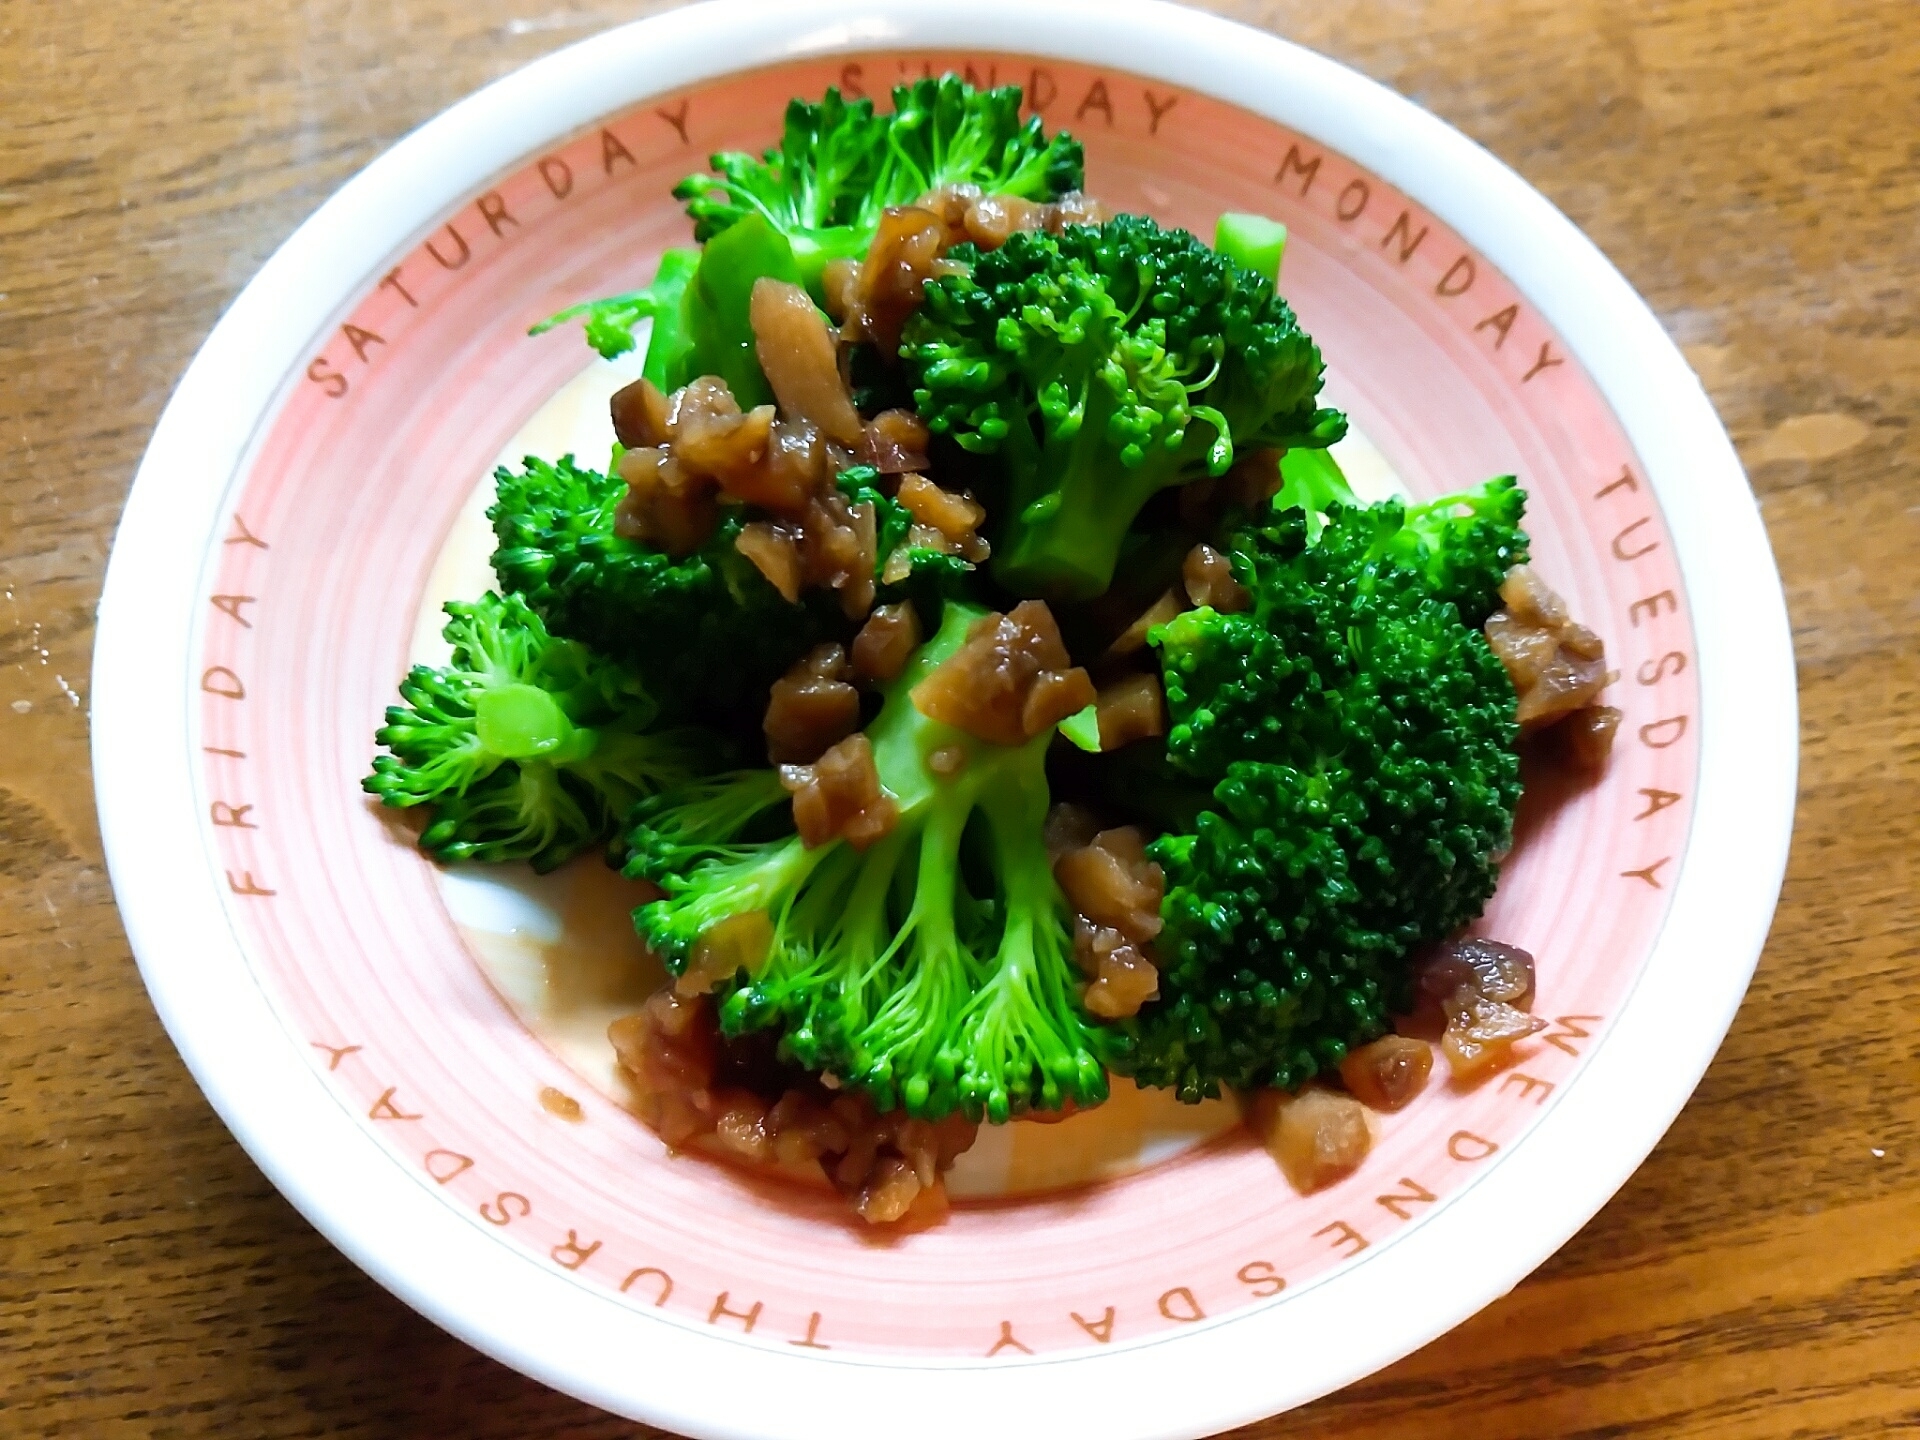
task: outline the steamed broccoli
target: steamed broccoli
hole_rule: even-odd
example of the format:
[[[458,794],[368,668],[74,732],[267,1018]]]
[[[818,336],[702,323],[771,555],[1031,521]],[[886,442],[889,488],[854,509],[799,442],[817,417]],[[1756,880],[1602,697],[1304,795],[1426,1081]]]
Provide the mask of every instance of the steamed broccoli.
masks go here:
[[[520,598],[489,593],[472,603],[448,603],[445,635],[454,647],[447,667],[415,666],[399,686],[404,704],[390,707],[375,739],[393,753],[377,757],[362,787],[392,807],[431,806],[435,815],[418,842],[424,850],[445,860],[527,861],[544,873],[607,836],[640,796],[688,780],[710,762],[711,743],[686,731],[649,732],[658,710],[632,673],[570,640],[555,638]]]
[[[1303,510],[1283,490],[1271,513],[1230,538],[1230,562],[1253,602],[1243,614],[1195,609],[1154,630],[1170,719],[1157,797],[1172,829],[1149,847],[1166,871],[1159,998],[1127,1024],[1128,1044],[1116,1067],[1192,1101],[1227,1087],[1296,1086],[1381,1032],[1409,1000],[1409,951],[1474,919],[1492,894],[1520,793],[1515,690],[1477,626],[1506,567],[1526,554],[1518,523],[1524,497],[1508,478],[1433,504],[1357,506],[1334,470],[1308,483]]]
[[[920,714],[909,695],[914,686],[960,646],[981,608],[948,604],[941,627],[885,691],[881,710],[866,732],[882,784],[899,807],[896,827],[862,852],[841,839],[810,849],[781,822],[785,793],[774,771],[737,772],[654,797],[636,808],[627,873],[660,884],[666,896],[637,910],[636,926],[676,974],[690,964],[703,937],[737,916],[764,915],[770,936],[767,953],[719,987],[719,1016],[727,1034],[777,1028],[785,1057],[870,1095],[879,1108],[935,1119],[955,1111],[998,1122],[1027,1110],[1096,1103],[1108,1093],[1096,1029],[1080,1009],[1066,902],[1052,878],[1042,830],[1050,796],[1044,768],[1051,731],[1017,747],[991,745]],[[943,751],[941,775],[927,765],[934,752]]]
[[[649,321],[653,324],[643,367],[643,376],[664,390],[679,388],[688,344],[682,317],[684,296],[701,258],[699,249],[677,248],[663,252],[653,283],[640,290],[568,307],[531,328],[529,335],[537,336],[575,318],[582,318],[587,341],[603,358],[611,360],[635,348],[634,327]]]
[[[1069,226],[1059,234],[1019,233],[991,254],[957,246],[949,258],[969,270],[927,283],[924,307],[908,322],[900,354],[916,380],[915,405],[933,433],[952,437],[966,450],[996,456],[1006,481],[992,563],[995,577],[1018,594],[1087,599],[1108,587],[1126,530],[1157,490],[1225,472],[1238,449],[1326,446],[1345,433],[1344,415],[1315,407],[1323,370],[1320,353],[1269,281],[1180,230],[1164,230],[1145,216],[1122,215],[1100,226]]]
[[[711,156],[712,174],[691,175],[675,189],[695,224],[695,239],[707,243],[750,215],[761,216],[790,243],[804,282],[821,300],[820,275],[829,260],[863,257],[887,207],[909,204],[937,188],[962,184],[1042,202],[1079,188],[1084,174],[1081,145],[1063,133],[1048,139],[1037,115],[1022,124],[1020,87],[976,90],[951,73],[894,88],[892,114],[877,114],[869,99],[847,100],[831,87],[818,104],[795,99],[788,106],[782,144],[758,157],[736,151]]]
[[[811,592],[790,604],[734,546],[746,518],[740,510],[724,511],[710,538],[690,554],[678,557],[614,533],[615,509],[628,488],[621,479],[577,466],[569,456],[554,464],[530,456],[519,473],[502,468],[496,475],[497,501],[489,511],[499,544],[491,560],[503,587],[522,596],[553,628],[631,666],[671,711],[716,716],[758,708],[749,702],[811,645],[838,632],[844,624],[821,592]]]

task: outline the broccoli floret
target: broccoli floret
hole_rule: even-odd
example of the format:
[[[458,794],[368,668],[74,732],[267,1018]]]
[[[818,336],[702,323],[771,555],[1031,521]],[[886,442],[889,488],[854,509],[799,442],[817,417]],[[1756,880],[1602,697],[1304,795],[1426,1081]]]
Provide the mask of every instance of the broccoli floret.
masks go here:
[[[1410,999],[1409,952],[1476,917],[1493,891],[1520,795],[1515,689],[1456,593],[1484,615],[1503,557],[1524,553],[1520,492],[1502,480],[1471,494],[1412,508],[1394,500],[1363,509],[1331,497],[1309,542],[1309,512],[1284,504],[1231,539],[1231,564],[1253,601],[1243,614],[1193,609],[1154,631],[1170,720],[1162,770],[1194,787],[1173,828],[1148,848],[1166,870],[1159,1000],[1126,1025],[1127,1046],[1115,1067],[1195,1101],[1226,1087],[1296,1086],[1381,1032]]]
[[[940,628],[884,692],[880,712],[866,731],[881,781],[899,808],[895,828],[862,852],[841,839],[811,849],[779,822],[785,794],[773,771],[748,771],[658,795],[636,807],[627,874],[656,882],[666,894],[635,912],[638,929],[676,974],[683,971],[713,926],[759,912],[771,933],[766,955],[718,987],[720,1024],[728,1034],[775,1029],[785,1057],[870,1095],[879,1108],[935,1119],[957,1110],[997,1122],[1028,1110],[1097,1103],[1108,1093],[1097,1029],[1080,1008],[1066,901],[1053,880],[1042,831],[1049,798],[1044,764],[1051,731],[1019,746],[993,746],[920,714],[911,689],[961,645],[980,608],[950,603]],[[927,766],[935,751],[944,751],[940,775]]]
[[[1015,593],[1070,600],[1092,597],[1108,588],[1126,530],[1155,492],[1226,471],[1238,449],[1327,446],[1345,432],[1345,416],[1316,406],[1323,368],[1319,351],[1269,280],[1210,249],[1187,231],[1163,229],[1145,216],[1122,215],[1101,226],[1068,226],[1060,234],[1018,233],[991,254],[960,245],[949,257],[968,271],[928,282],[925,303],[905,328],[901,356],[916,379],[915,406],[934,434],[951,436],[965,449],[997,457],[1005,482],[992,563],[995,577]]]
[[[1498,590],[1509,569],[1528,561],[1529,540],[1521,524],[1527,496],[1512,475],[1498,476],[1475,488],[1418,504],[1393,503],[1373,509],[1380,522],[1374,541],[1374,553],[1420,572],[1431,597],[1455,604],[1468,624],[1479,628],[1498,605]],[[1360,505],[1334,460],[1325,451],[1295,450],[1281,457],[1282,486],[1272,502],[1275,510],[1298,509],[1304,516],[1309,542],[1316,540],[1330,509]]]
[[[607,836],[640,797],[711,768],[713,745],[695,732],[650,730],[659,710],[633,674],[574,641],[555,637],[518,596],[487,594],[474,603],[449,602],[445,636],[454,646],[448,667],[415,666],[400,684],[401,705],[390,707],[375,739],[392,753],[376,757],[362,787],[392,807],[432,806],[434,818],[419,838],[422,849],[444,860],[529,861],[536,871],[548,871]]]
[[[799,604],[789,603],[734,545],[748,514],[727,510],[704,545],[679,558],[614,533],[615,509],[628,488],[620,478],[581,468],[569,456],[554,464],[530,456],[519,473],[503,468],[496,473],[497,501],[489,511],[499,544],[491,560],[503,587],[522,596],[556,633],[576,638],[632,667],[669,712],[728,720],[749,709],[756,724],[765,687],[813,643],[838,636],[845,625],[823,592],[808,592]]]
[[[935,188],[964,184],[1038,201],[1050,201],[1082,185],[1082,147],[1065,133],[1048,138],[1037,115],[1022,124],[1020,87],[976,90],[951,73],[894,88],[892,114],[878,115],[869,99],[847,100],[831,87],[818,104],[795,99],[788,106],[782,144],[758,157],[740,152],[716,153],[710,161],[714,173],[690,176],[676,188],[703,244],[750,216],[761,216],[790,243],[803,280],[821,300],[820,273],[831,259],[863,256],[887,207],[909,204]]]
[[[529,332],[534,337],[576,318],[582,318],[587,341],[604,359],[613,359],[635,348],[635,326],[651,320],[652,326],[643,368],[643,376],[664,390],[678,388],[689,345],[682,316],[685,293],[702,256],[696,248],[680,248],[667,250],[662,256],[653,283],[641,290],[573,306],[533,326]]]

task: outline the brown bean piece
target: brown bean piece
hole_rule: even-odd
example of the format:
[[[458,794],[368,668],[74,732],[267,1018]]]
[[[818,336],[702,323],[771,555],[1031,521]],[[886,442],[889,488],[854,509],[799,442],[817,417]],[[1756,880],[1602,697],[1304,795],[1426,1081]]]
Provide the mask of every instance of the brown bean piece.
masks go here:
[[[797,604],[802,586],[803,576],[800,552],[793,536],[785,530],[767,521],[752,521],[743,526],[735,542],[735,549],[748,559],[787,601]]]
[[[1021,725],[1025,736],[1032,737],[1052,728],[1097,702],[1097,693],[1085,669],[1045,671],[1036,677],[1023,702],[1021,710]]]
[[[1551,589],[1531,566],[1520,565],[1512,568],[1503,580],[1499,592],[1507,611],[1523,624],[1556,631],[1569,621],[1569,612],[1563,599]]]
[[[1137,827],[1127,826],[1100,831],[1088,845],[1063,852],[1053,861],[1054,876],[1074,910],[1097,926],[1115,929],[1132,942],[1145,943],[1158,936],[1163,924],[1160,909],[1164,893],[1164,870],[1145,856],[1143,834]]]
[[[1366,1106],[1377,1111],[1396,1111],[1408,1103],[1426,1086],[1434,1060],[1430,1046],[1422,1041],[1390,1034],[1349,1052],[1340,1065],[1340,1076],[1347,1089]]]
[[[1535,989],[1535,963],[1532,955],[1524,949],[1488,939],[1468,938],[1441,942],[1422,961],[1419,974],[1419,989],[1440,997],[1452,996],[1462,985],[1468,985],[1486,997],[1529,1009]]]
[[[1510,569],[1499,590],[1506,608],[1489,617],[1484,628],[1489,643],[1509,674],[1518,696],[1517,717],[1524,733],[1543,731],[1585,711],[1606,711],[1594,701],[1615,676],[1606,669],[1604,643],[1593,631],[1571,620],[1566,603],[1527,565]],[[1570,739],[1568,747],[1578,764],[1603,764],[1611,744],[1611,732],[1598,717],[1586,723],[1591,733],[1583,739]]]
[[[917,613],[911,603],[900,602],[875,609],[853,641],[851,656],[853,674],[869,684],[890,681],[902,673],[914,650],[922,643],[923,637]]]
[[[1465,985],[1444,1003],[1448,1022],[1440,1044],[1455,1081],[1469,1082],[1512,1062],[1512,1045],[1545,1028],[1547,1022]]]
[[[1145,673],[1126,676],[1100,690],[1096,703],[1100,747],[1103,752],[1113,751],[1141,739],[1163,735],[1166,729],[1164,699],[1161,682],[1157,675]]]
[[[1069,191],[1047,207],[1045,228],[1054,233],[1068,225],[1098,225],[1106,222],[1112,216],[1103,202],[1080,191]]]
[[[1569,715],[1559,727],[1570,756],[1576,765],[1589,771],[1603,768],[1609,756],[1622,715],[1621,710],[1608,706],[1588,706]]]
[[[1095,925],[1083,915],[1075,918],[1075,958],[1090,980],[1081,1000],[1089,1012],[1104,1019],[1118,1019],[1137,1014],[1141,1006],[1159,995],[1157,966],[1145,948],[1135,945],[1117,929]]]
[[[834,338],[803,288],[765,275],[755,281],[750,297],[749,316],[760,364],[785,416],[815,423],[826,436],[847,446],[858,446],[864,430],[839,370]]]
[[[828,262],[822,271],[821,281],[827,312],[837,322],[846,322],[853,306],[860,270],[860,262],[851,258],[841,257]]]
[[[901,477],[897,494],[898,501],[920,524],[931,527],[955,544],[962,544],[975,533],[985,517],[985,509],[970,498],[947,491],[922,475],[908,474]]]
[[[841,494],[829,491],[810,499],[802,524],[802,566],[805,583],[839,591],[843,615],[852,620],[868,614],[875,595],[876,519],[871,504],[850,505]]]
[[[891,831],[899,816],[894,799],[882,788],[866,735],[855,732],[830,748],[810,765],[781,765],[781,781],[793,796],[793,819],[804,844],[811,849],[840,837],[861,851]]]
[[[628,449],[664,446],[670,438],[668,397],[647,379],[642,378],[616,391],[610,399],[610,413],[617,440]]]
[[[981,196],[967,206],[963,220],[966,237],[983,250],[998,249],[1014,232],[1042,230],[1047,220],[1048,206],[1013,195],[995,194]]]
[[[615,508],[614,530],[623,538],[645,543],[675,557],[690,553],[708,538],[719,518],[711,484],[688,473],[670,453],[656,448],[629,449],[621,456],[617,469],[629,489]]]
[[[818,646],[771,686],[763,726],[771,762],[778,765],[811,764],[859,727],[860,694],[846,679],[849,673],[843,649],[835,643]]]
[[[1153,605],[1139,615],[1112,643],[1105,654],[1111,657],[1122,657],[1136,652],[1145,646],[1149,631],[1174,619],[1186,608],[1183,593],[1170,587]]]
[[[1248,1121],[1296,1191],[1307,1195],[1327,1187],[1355,1171],[1370,1151],[1371,1141],[1363,1106],[1355,1099],[1313,1085],[1292,1096],[1270,1090],[1258,1094],[1250,1107]]]
[[[710,1095],[718,1054],[718,1034],[706,997],[680,997],[670,987],[651,996],[640,1012],[614,1020],[607,1031],[620,1068],[634,1081],[641,1117],[674,1149],[712,1128]]]
[[[928,467],[927,451],[929,433],[924,422],[911,410],[890,409],[879,413],[866,423],[861,450],[861,459],[883,474],[901,474],[922,471]]]
[[[1056,623],[1044,602],[1026,600],[1006,614],[988,614],[973,624],[963,645],[912,690],[914,705],[927,717],[950,725],[988,743],[1018,745],[1094,701],[1093,687],[1084,670],[1072,668]]]
[[[671,448],[676,458],[693,472],[714,476],[724,491],[743,501],[747,497],[737,492],[736,479],[749,482],[766,455],[775,414],[774,407],[767,404],[744,414],[697,411],[686,415],[676,427]]]
[[[889,357],[898,353],[901,330],[907,317],[921,304],[926,280],[933,274],[935,265],[953,241],[944,215],[924,206],[894,207],[885,211],[859,274],[848,323]]]
[[[1209,607],[1220,613],[1238,613],[1248,608],[1252,600],[1246,589],[1233,577],[1230,560],[1203,542],[1194,546],[1183,563],[1182,574],[1184,588],[1195,606]]]

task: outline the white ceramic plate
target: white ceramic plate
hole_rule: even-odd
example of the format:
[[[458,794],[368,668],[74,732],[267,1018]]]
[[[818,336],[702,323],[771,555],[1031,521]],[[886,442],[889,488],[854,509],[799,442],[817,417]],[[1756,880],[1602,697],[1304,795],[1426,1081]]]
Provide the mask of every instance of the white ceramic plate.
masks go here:
[[[422,127],[340,191],[276,253],[213,332],[164,414],[130,496],[100,610],[94,683],[95,771],[111,876],[154,1003],[210,1100],[274,1183],[349,1256],[423,1313],[497,1358],[596,1405],[697,1436],[822,1437],[846,1433],[848,1414],[905,1415],[928,1438],[980,1434],[1202,1435],[1307,1401],[1407,1354],[1510,1288],[1588,1220],[1645,1156],[1688,1096],[1729,1024],[1765,937],[1787,852],[1796,765],[1794,672],[1781,593],[1752,497],[1711,405],[1648,309],[1580,232],[1512,172],[1437,119],[1346,69],[1271,37],[1173,6],[1067,0],[753,5],[724,0],[596,36],[505,78]],[[1285,285],[1330,358],[1330,390],[1416,494],[1517,467],[1532,490],[1536,553],[1622,666],[1623,744],[1604,783],[1535,817],[1488,921],[1542,953],[1541,1010],[1556,1022],[1519,1084],[1422,1098],[1342,1187],[1298,1202],[1247,1144],[1218,1139],[1126,1177],[1043,1197],[962,1204],[950,1225],[890,1248],[866,1245],[825,1207],[698,1162],[673,1160],[489,982],[427,867],[353,792],[450,534],[495,453],[587,366],[573,336],[519,337],[557,304],[642,279],[681,223],[661,192],[712,148],[771,143],[784,95],[888,80],[924,60],[1041,81],[1048,117],[1086,139],[1092,189],[1193,225],[1226,204],[1271,210],[1294,229]],[[578,1125],[535,1103],[551,1087],[586,1097]]]

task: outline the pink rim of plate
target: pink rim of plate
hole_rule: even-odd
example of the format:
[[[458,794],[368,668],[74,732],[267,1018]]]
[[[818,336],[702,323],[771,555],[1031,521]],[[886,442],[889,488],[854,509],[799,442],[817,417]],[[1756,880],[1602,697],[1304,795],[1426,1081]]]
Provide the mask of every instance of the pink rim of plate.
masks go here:
[[[1790,836],[1797,742],[1793,666],[1783,601],[1755,504],[1707,397],[1647,308],[1583,235],[1513,173],[1427,113],[1345,69],[1270,36],[1159,4],[743,4],[724,0],[629,26],[555,54],[492,85],[407,138],[336,195],[274,255],[209,338],[163,416],[128,503],[102,597],[94,679],[95,771],[109,868],[144,976],[160,1013],[202,1087],[253,1157],[315,1225],[392,1291],[468,1342],[546,1382],[606,1408],[700,1436],[810,1437],[842,1432],[850,1382],[867,1403],[908,1406],[928,1435],[974,1433],[984,1422],[1028,1431],[1054,1416],[1076,1433],[1147,1437],[1205,1434],[1301,1403],[1391,1362],[1497,1298],[1561,1244],[1624,1182],[1678,1112],[1731,1021],[1769,925]],[[1623,428],[1663,511],[1684,580],[1697,649],[1699,771],[1689,843],[1663,876],[1672,896],[1664,930],[1628,1004],[1547,1117],[1455,1203],[1340,1280],[1151,1346],[999,1365],[751,1352],[715,1335],[661,1324],[526,1261],[454,1217],[345,1114],[292,1045],[242,955],[205,862],[193,776],[189,771],[202,554],[237,469],[311,341],[434,218],[551,143],[651,95],[785,59],[879,48],[985,48],[1109,66],[1211,95],[1322,141],[1424,205],[1512,282],[1591,377]],[[1412,1286],[1433,1297],[1406,1316],[1396,1303]],[[1499,1262],[1467,1275],[1461,1253]]]

